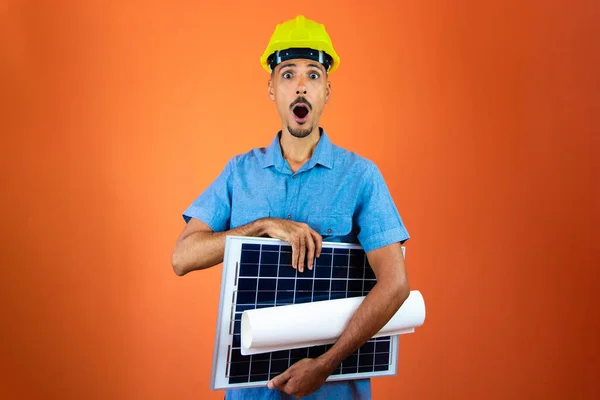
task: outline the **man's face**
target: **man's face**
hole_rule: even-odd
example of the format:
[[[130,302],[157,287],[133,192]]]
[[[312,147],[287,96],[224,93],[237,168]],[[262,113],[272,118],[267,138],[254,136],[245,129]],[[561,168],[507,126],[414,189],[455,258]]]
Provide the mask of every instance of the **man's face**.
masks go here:
[[[294,136],[300,138],[306,137],[318,126],[319,120],[325,105],[329,99],[331,91],[330,83],[328,82],[325,68],[319,63],[311,60],[301,59],[294,59],[283,62],[276,67],[271,80],[269,80],[269,96],[275,103],[283,125]]]

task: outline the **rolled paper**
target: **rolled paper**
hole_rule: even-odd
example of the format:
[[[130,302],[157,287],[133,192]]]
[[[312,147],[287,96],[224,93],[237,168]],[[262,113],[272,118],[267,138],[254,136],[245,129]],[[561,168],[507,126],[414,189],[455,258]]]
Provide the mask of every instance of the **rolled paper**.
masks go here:
[[[315,346],[335,343],[341,335],[366,296],[328,300],[243,311],[241,322],[241,355],[247,355]],[[399,309],[387,323],[373,337],[391,336],[410,333],[414,332],[415,328],[423,325],[425,318],[425,306],[423,297],[419,291],[413,290]]]

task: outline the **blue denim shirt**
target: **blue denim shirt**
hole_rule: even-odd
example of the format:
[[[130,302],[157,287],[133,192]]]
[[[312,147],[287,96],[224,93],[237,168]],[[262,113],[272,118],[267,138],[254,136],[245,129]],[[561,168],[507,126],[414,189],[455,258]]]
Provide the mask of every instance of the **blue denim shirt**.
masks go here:
[[[284,218],[306,223],[323,237],[323,241],[353,243],[358,243],[368,252],[396,242],[405,243],[409,236],[380,171],[372,161],[340,147],[331,142],[325,130],[321,129],[321,136],[311,158],[294,174],[282,155],[278,133],[268,147],[254,149],[231,158],[215,181],[192,202],[182,215],[186,223],[192,218],[199,219],[211,227],[214,232],[229,230],[264,217]],[[371,399],[370,379],[328,383],[304,399]],[[266,387],[260,388],[228,390],[225,399],[288,399],[292,398],[276,390],[271,391]]]

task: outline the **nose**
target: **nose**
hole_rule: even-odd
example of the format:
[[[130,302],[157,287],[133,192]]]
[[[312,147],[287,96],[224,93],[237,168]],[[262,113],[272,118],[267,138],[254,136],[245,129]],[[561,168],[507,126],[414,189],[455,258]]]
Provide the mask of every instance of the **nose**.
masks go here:
[[[304,83],[304,79],[300,79],[298,83],[298,86],[296,92],[297,95],[306,95],[307,93],[306,88]]]

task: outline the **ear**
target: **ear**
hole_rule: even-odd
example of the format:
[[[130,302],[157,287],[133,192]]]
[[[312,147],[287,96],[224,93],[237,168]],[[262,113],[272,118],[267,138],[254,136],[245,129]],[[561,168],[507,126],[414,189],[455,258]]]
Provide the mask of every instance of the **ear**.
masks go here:
[[[331,82],[329,81],[327,81],[326,89],[325,102],[327,104],[331,96]]]
[[[269,79],[268,82],[268,92],[269,98],[273,101],[275,100],[273,83],[273,79]]]

